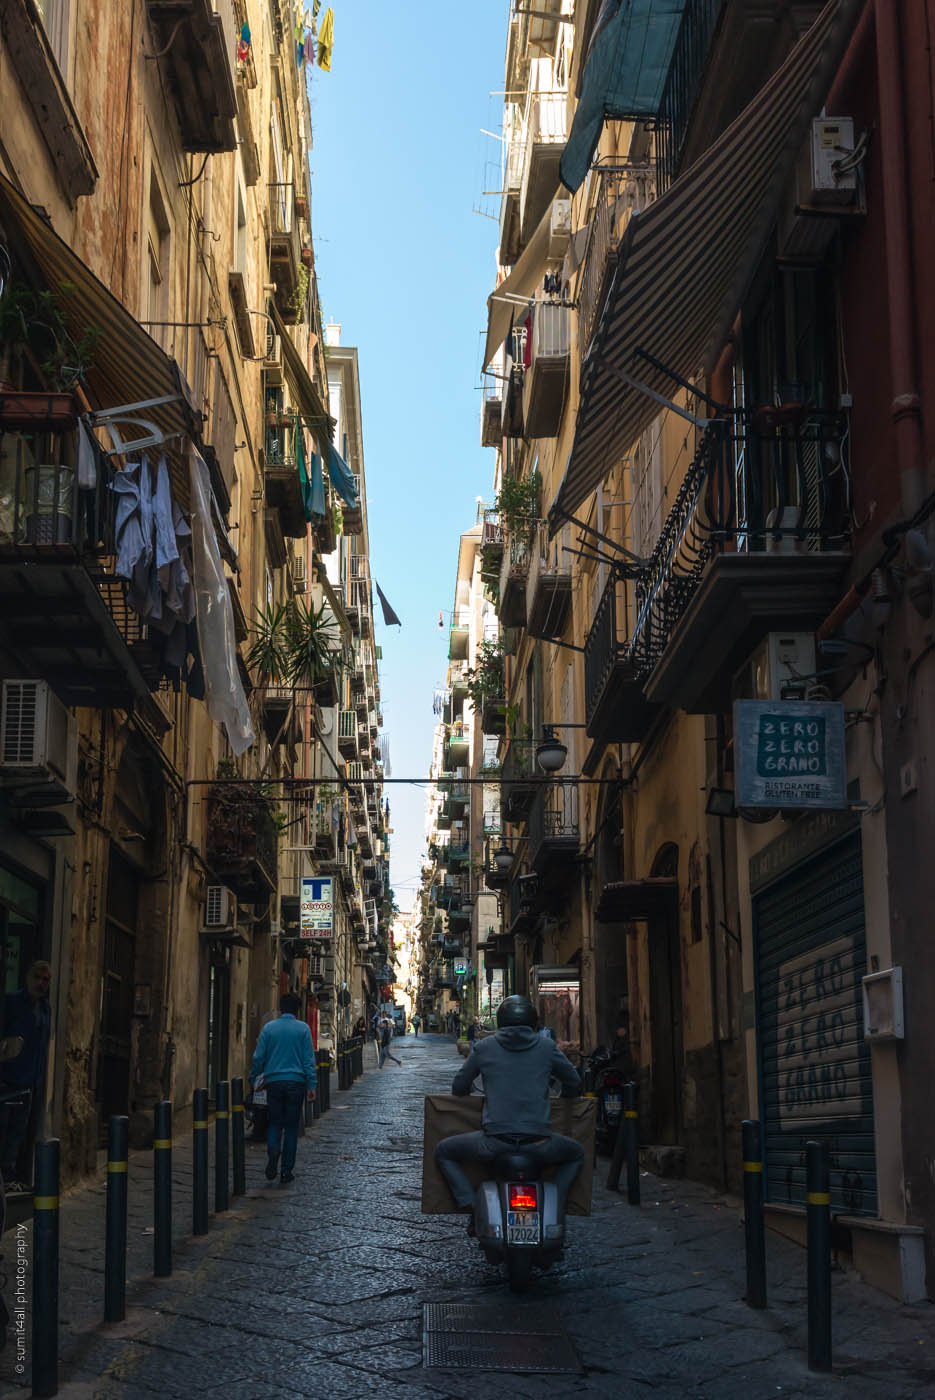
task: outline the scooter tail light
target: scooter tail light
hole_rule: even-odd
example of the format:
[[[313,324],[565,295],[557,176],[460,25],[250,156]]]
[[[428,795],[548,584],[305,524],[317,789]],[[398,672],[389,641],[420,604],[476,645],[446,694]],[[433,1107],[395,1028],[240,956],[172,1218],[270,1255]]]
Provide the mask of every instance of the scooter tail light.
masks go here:
[[[535,1210],[538,1206],[537,1194],[535,1186],[511,1183],[509,1187],[509,1209],[514,1210]]]

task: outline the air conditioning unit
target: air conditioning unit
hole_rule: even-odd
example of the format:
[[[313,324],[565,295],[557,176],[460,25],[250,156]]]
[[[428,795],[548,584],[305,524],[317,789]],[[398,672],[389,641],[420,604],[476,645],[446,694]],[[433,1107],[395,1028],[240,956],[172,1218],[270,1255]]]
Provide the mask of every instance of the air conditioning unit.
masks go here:
[[[306,560],[304,554],[298,554],[293,558],[292,567],[292,577],[294,592],[297,594],[304,594],[306,590]]]
[[[230,889],[222,885],[208,885],[206,892],[206,897],[203,905],[201,931],[210,934],[232,933],[236,930],[237,916],[236,897]]]
[[[74,795],[77,781],[77,726],[74,718],[45,681],[28,679],[7,679],[2,682],[0,701],[0,777],[7,786],[28,789],[30,799],[51,803],[60,802]]]
[[[736,674],[732,689],[732,698],[771,701],[806,699],[810,688],[814,683],[816,668],[816,646],[813,632],[769,632],[754,654]]]
[[[839,217],[865,213],[863,187],[857,166],[841,170],[840,163],[855,153],[854,124],[851,118],[815,118],[796,165],[790,196],[783,202],[778,221],[778,256],[783,261],[809,265],[822,259],[837,229]]]
[[[270,331],[267,336],[265,359],[267,365],[280,365],[282,358],[281,336]]]
[[[548,250],[548,259],[557,261],[564,258],[571,234],[571,199],[555,199],[551,205]]]

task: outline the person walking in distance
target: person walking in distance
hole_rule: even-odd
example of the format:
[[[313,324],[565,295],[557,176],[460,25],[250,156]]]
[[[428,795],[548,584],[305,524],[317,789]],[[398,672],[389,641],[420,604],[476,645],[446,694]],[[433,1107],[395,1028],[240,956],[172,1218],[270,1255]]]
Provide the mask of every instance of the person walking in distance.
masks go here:
[[[416,1039],[418,1036],[421,1023],[421,1019],[418,1013],[414,1013],[411,1018],[410,1021]]]
[[[300,1003],[297,996],[286,994],[281,997],[279,1018],[268,1023],[261,1031],[251,1066],[250,1080],[253,1085],[262,1074],[268,1102],[268,1162],[264,1173],[269,1181],[274,1180],[279,1169],[281,1154],[281,1183],[293,1182],[300,1117],[304,1100],[314,1101],[317,1083],[314,1049],[308,1024],[297,1019]]]
[[[379,1068],[383,1069],[386,1059],[394,1060],[392,1061],[401,1067],[401,1061],[391,1054],[390,1047],[392,1043],[394,1028],[392,1020],[389,1016],[384,1015],[380,1024],[380,1045]]]
[[[4,1006],[3,1035],[12,1051],[19,1046],[18,1053],[4,1059],[2,1066],[2,1087],[6,1097],[0,1108],[0,1169],[8,1191],[29,1190],[31,1182],[31,1172],[28,1165],[23,1173],[30,1179],[22,1183],[17,1180],[18,1162],[30,1154],[24,1151],[34,1097],[41,1094],[44,1086],[51,1027],[51,1013],[49,999],[51,968],[47,961],[36,961],[28,968],[23,989],[6,996]]]

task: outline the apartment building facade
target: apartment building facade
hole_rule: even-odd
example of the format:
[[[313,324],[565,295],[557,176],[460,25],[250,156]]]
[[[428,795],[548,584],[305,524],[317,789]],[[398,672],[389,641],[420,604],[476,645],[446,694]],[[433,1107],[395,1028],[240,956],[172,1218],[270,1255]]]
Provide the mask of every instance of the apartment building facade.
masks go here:
[[[556,966],[577,991],[582,1049],[623,1033],[640,1090],[641,1135],[661,1163],[737,1190],[742,1119],[762,1121],[769,1223],[802,1237],[805,1140],[827,1141],[836,1222],[857,1268],[899,1298],[931,1293],[932,1243],[928,1132],[917,1104],[931,1071],[924,1028],[932,987],[921,945],[928,877],[916,858],[930,826],[926,618],[930,609],[930,272],[923,253],[931,197],[925,136],[924,5],[691,3],[668,7],[664,24],[648,5],[603,6],[568,1],[508,16],[499,276],[489,299],[481,441],[495,448],[500,532],[485,569],[501,621],[508,731],[501,743],[504,844],[513,861],[501,903],[518,985],[539,993]],[[562,98],[562,120],[541,119]]]
[[[364,506],[334,441],[311,230],[308,159],[311,137],[306,71],[297,61],[292,3],[198,2],[185,14],[151,0],[97,8],[93,22],[57,0],[39,7],[16,0],[0,14],[0,54],[5,110],[0,169],[3,383],[0,387],[0,587],[4,741],[0,791],[5,992],[13,992],[36,957],[52,963],[52,1038],[46,1084],[37,1084],[18,1174],[28,1179],[30,1141],[39,1132],[60,1136],[67,1179],[94,1169],[111,1114],[129,1113],[132,1143],[149,1141],[153,1102],[170,1097],[184,1126],[195,1088],[245,1073],[260,1028],[285,988],[295,988],[322,1046],[340,1034],[348,988],[366,978],[363,903],[328,865],[347,864],[350,794],[327,767],[329,722],[350,674],[352,629],[327,574],[347,547],[340,502],[360,518]],[[333,919],[302,917],[303,878],[333,879],[316,901]]]

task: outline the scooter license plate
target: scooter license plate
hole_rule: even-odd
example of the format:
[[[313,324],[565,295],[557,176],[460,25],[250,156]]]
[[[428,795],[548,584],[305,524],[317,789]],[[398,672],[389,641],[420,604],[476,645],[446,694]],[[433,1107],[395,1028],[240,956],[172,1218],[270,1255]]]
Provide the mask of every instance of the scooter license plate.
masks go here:
[[[264,1089],[254,1091],[252,1098],[253,1107],[267,1107],[267,1091]]]
[[[511,1245],[526,1245],[535,1246],[540,1244],[540,1217],[538,1211],[519,1210],[507,1212],[507,1243]]]
[[[622,1097],[618,1094],[608,1094],[605,1099],[605,1107],[607,1115],[619,1118],[622,1111]]]

